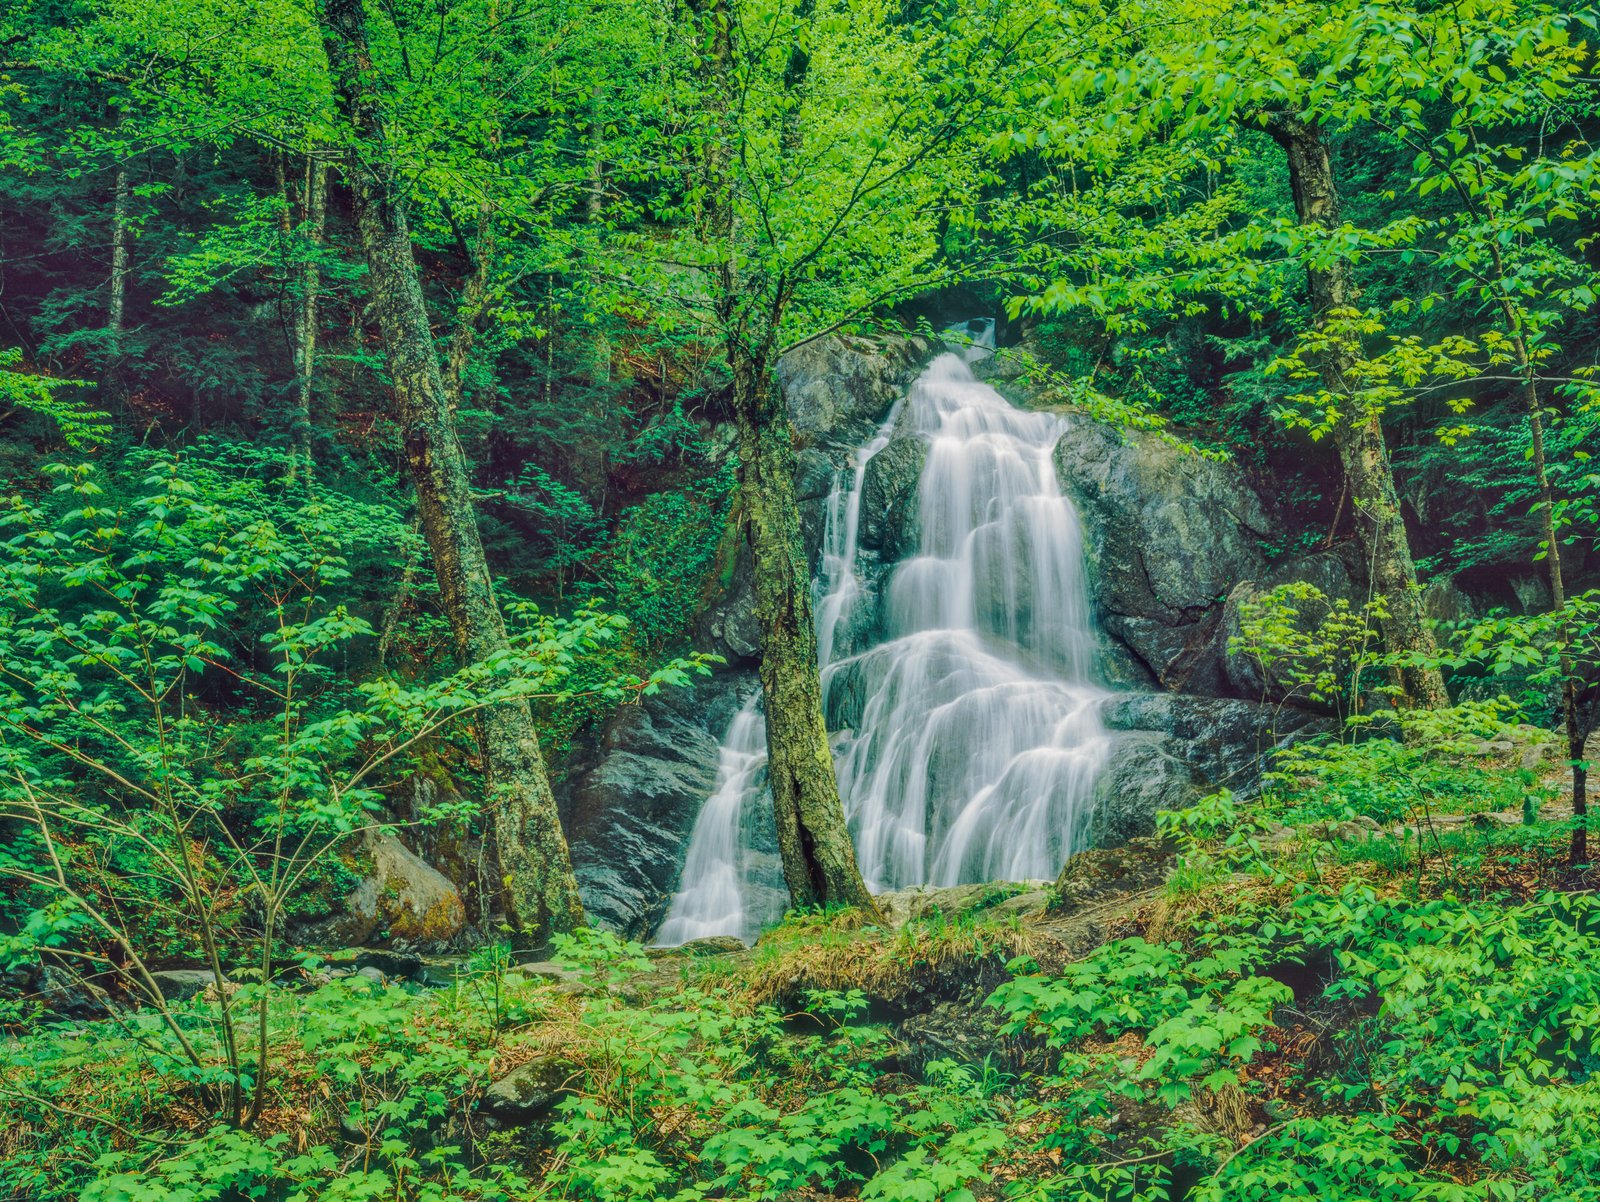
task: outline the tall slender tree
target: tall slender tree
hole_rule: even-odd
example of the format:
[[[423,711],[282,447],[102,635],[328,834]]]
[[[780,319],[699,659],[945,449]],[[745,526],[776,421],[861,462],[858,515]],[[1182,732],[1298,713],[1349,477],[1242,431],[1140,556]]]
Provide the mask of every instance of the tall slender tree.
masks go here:
[[[1410,185],[1419,200],[1432,193],[1446,205],[1426,222],[1408,252],[1412,261],[1438,271],[1443,285],[1478,302],[1456,336],[1435,347],[1439,371],[1456,380],[1513,387],[1528,425],[1527,460],[1542,558],[1554,617],[1555,675],[1571,773],[1575,823],[1569,856],[1574,864],[1588,861],[1588,740],[1600,715],[1600,683],[1587,678],[1573,649],[1579,640],[1564,546],[1569,537],[1563,515],[1571,498],[1560,489],[1549,433],[1563,421],[1592,422],[1600,391],[1591,372],[1566,376],[1550,369],[1561,348],[1557,340],[1592,311],[1600,291],[1600,274],[1582,252],[1585,233],[1600,212],[1600,154],[1586,138],[1575,99],[1588,79],[1594,55],[1583,39],[1600,21],[1536,0],[1464,0],[1443,14],[1424,9],[1375,14],[1366,53],[1377,86],[1360,97],[1366,121],[1414,155]],[[1420,77],[1431,93],[1452,100],[1447,110],[1418,103],[1414,95]],[[1556,404],[1561,395],[1571,399],[1566,414]],[[1581,451],[1565,475],[1587,456]]]
[[[658,190],[649,207],[673,223],[645,237],[612,242],[605,260],[626,304],[647,296],[658,313],[676,313],[682,334],[715,345],[725,371],[741,462],[738,512],[753,563],[772,793],[786,880],[794,903],[873,905],[857,865],[835,779],[822,705],[809,567],[800,537],[792,431],[775,372],[782,354],[830,332],[869,321],[899,299],[957,278],[941,242],[952,217],[975,199],[988,100],[1014,82],[1014,53],[1029,24],[1001,8],[955,23],[931,14],[909,16],[881,0],[693,0],[689,23],[662,19],[657,28],[666,51],[659,86],[627,139],[603,155],[615,175],[647,179]],[[663,130],[687,153],[662,159]]]
[[[1101,308],[1127,304],[1183,311],[1220,294],[1257,309],[1262,247],[1277,249],[1304,268],[1309,285],[1311,321],[1289,358],[1321,378],[1314,434],[1331,436],[1354,509],[1374,591],[1384,602],[1383,631],[1400,703],[1433,708],[1449,702],[1399,500],[1381,418],[1392,393],[1367,386],[1354,264],[1370,247],[1359,231],[1346,228],[1326,128],[1359,115],[1360,104],[1347,102],[1343,83],[1372,73],[1357,52],[1372,8],[1358,0],[1273,2],[1234,0],[1223,4],[1084,5],[1064,18],[1086,48],[1059,70],[1045,139],[1050,157],[1083,164],[1089,176],[1115,174],[1140,149],[1188,145],[1211,173],[1251,156],[1240,137],[1264,129],[1285,154],[1298,229],[1274,232],[1254,214],[1214,212],[1214,189],[1188,207],[1203,219],[1177,246],[1122,241],[1089,268],[1098,281],[1086,294]],[[1058,286],[1044,291],[1037,303],[1045,309],[1078,302],[1086,291]],[[1118,269],[1160,278],[1104,284]]]
[[[396,400],[406,456],[416,490],[420,524],[429,546],[444,608],[463,661],[489,660],[507,650],[508,640],[473,507],[468,468],[454,425],[457,402],[435,343],[411,239],[406,184],[390,137],[380,74],[370,51],[365,0],[322,0],[318,13],[338,106],[350,129],[350,140],[341,167],[350,190],[358,233],[367,262],[373,307],[383,337],[387,370]],[[582,919],[582,907],[531,711],[526,701],[512,701],[485,709],[480,724],[496,847],[508,913],[521,930],[535,937],[575,927]]]
[[[1430,708],[1446,706],[1450,700],[1438,663],[1437,645],[1423,610],[1422,594],[1395,483],[1393,468],[1378,409],[1363,402],[1359,365],[1363,355],[1361,340],[1349,319],[1357,314],[1358,292],[1349,260],[1337,253],[1308,256],[1306,267],[1311,303],[1316,365],[1325,395],[1339,408],[1331,431],[1364,545],[1372,590],[1386,602],[1382,620],[1386,646],[1398,663],[1394,671],[1401,697],[1410,704]],[[1273,112],[1261,115],[1263,127],[1285,152],[1298,222],[1332,237],[1344,223],[1328,143],[1316,121],[1295,113]]]

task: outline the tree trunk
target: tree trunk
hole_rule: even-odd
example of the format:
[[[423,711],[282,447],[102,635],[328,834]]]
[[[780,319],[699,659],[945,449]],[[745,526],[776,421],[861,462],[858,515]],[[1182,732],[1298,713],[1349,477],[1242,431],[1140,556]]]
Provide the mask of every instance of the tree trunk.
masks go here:
[[[307,156],[304,210],[306,235],[310,243],[308,257],[302,269],[300,294],[296,314],[294,346],[294,363],[296,378],[296,398],[294,442],[295,449],[290,478],[302,470],[309,479],[312,471],[312,407],[317,336],[317,315],[321,274],[316,258],[325,238],[326,218],[327,165],[313,153]]]
[[[429,546],[443,604],[463,662],[483,660],[509,645],[472,506],[467,464],[455,433],[454,409],[434,343],[411,242],[399,172],[386,143],[384,119],[366,36],[364,0],[323,0],[320,19],[339,106],[356,134],[356,145],[343,167],[353,194],[356,223],[367,261],[374,307],[385,344],[387,364],[398,405],[406,455],[417,492],[419,522]],[[509,919],[534,939],[579,925],[584,917],[529,705],[520,701],[495,705],[482,712],[479,731],[490,794],[494,838]]]
[[[761,362],[734,364],[735,409],[741,461],[740,501],[752,554],[771,789],[786,883],[795,906],[838,904],[859,906],[876,915],[877,908],[862,878],[838,792],[823,711],[809,568],[803,549],[794,489],[795,462],[789,425],[776,385]]]
[[[1506,322],[1521,374],[1523,397],[1530,422],[1531,462],[1540,499],[1541,530],[1545,544],[1548,577],[1552,592],[1552,612],[1560,616],[1558,631],[1563,718],[1572,773],[1574,822],[1569,853],[1570,862],[1575,866],[1588,861],[1587,836],[1588,817],[1585,751],[1588,729],[1580,714],[1579,685],[1570,648],[1571,638],[1565,614],[1567,601],[1560,544],[1555,521],[1555,498],[1548,471],[1536,366],[1530,353],[1522,321],[1507,291],[1505,266],[1497,248],[1491,246],[1499,306]]]
[[[1394,481],[1393,471],[1378,415],[1347,406],[1334,427],[1333,437],[1370,569],[1373,592],[1384,600],[1388,613],[1381,626],[1388,652],[1432,661],[1438,649],[1423,612],[1421,592]],[[1335,231],[1341,224],[1339,200],[1327,145],[1317,125],[1297,117],[1275,115],[1265,127],[1286,153],[1298,222]],[[1307,266],[1313,319],[1321,329],[1338,313],[1355,308],[1357,292],[1348,263],[1334,256],[1326,264]],[[1440,669],[1431,663],[1401,666],[1394,673],[1402,704],[1426,708],[1447,706],[1450,702]],[[1325,355],[1319,367],[1324,387],[1331,396],[1354,399],[1351,371],[1362,351],[1353,341],[1337,345]]]
[[[115,172],[111,238],[111,268],[107,306],[105,361],[102,368],[100,384],[102,394],[108,401],[121,400],[121,377],[120,372],[124,339],[127,279],[129,275],[129,215],[131,199],[131,185],[126,165],[119,162]],[[118,124],[122,121],[119,111]]]
[[[879,912],[860,874],[836,782],[823,712],[809,570],[802,544],[794,489],[795,461],[788,418],[771,371],[773,351],[788,295],[781,281],[771,295],[752,305],[739,270],[732,129],[712,130],[701,148],[705,190],[699,234],[717,252],[715,309],[733,379],[733,398],[740,453],[740,505],[752,554],[771,792],[786,883],[795,906],[854,905],[877,917]],[[721,123],[727,123],[735,101],[733,19],[728,0],[690,0],[708,47],[712,82],[705,107]]]

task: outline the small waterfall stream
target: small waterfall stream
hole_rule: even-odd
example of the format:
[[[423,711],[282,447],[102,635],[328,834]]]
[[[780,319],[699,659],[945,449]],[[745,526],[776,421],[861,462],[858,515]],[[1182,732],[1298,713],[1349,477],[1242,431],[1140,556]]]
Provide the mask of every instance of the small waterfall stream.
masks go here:
[[[748,808],[768,797],[763,777],[766,763],[765,728],[759,710],[760,693],[754,693],[733,718],[719,748],[719,765],[715,789],[702,808],[692,832],[682,874],[683,889],[674,896],[672,906],[656,937],[659,945],[672,946],[714,935],[736,935],[753,940],[767,917],[746,901],[746,880],[749,875],[743,822]]]
[[[874,890],[1004,879],[1052,878],[1082,839],[1097,777],[1111,744],[1098,716],[1103,692],[1093,681],[1093,638],[1079,521],[1057,483],[1051,454],[1063,426],[1055,415],[1019,410],[973,375],[970,364],[992,348],[992,323],[978,342],[934,359],[836,483],[828,505],[816,610],[820,664],[840,789],[864,877]],[[722,744],[717,786],[693,828],[681,884],[657,938],[664,946],[710,935],[753,936],[782,913],[773,891],[752,887],[744,839],[754,807],[771,807],[764,780],[764,730],[754,697],[735,717]],[[915,553],[875,574],[859,546],[862,500],[870,460],[898,438],[918,438],[927,446],[918,486],[920,532]]]

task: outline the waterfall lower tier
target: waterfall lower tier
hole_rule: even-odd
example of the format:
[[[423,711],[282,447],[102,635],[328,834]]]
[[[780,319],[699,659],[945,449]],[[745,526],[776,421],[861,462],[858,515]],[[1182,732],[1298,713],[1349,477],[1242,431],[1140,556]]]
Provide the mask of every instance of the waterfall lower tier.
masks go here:
[[[758,710],[758,696],[753,696],[733,718],[721,744],[716,788],[699,813],[692,831],[682,875],[683,889],[678,893],[656,939],[661,945],[674,946],[696,939],[718,935],[736,935],[751,940],[758,933],[764,917],[747,901],[749,870],[745,821],[752,804],[768,796],[765,784],[766,753],[764,724]]]
[[[819,650],[837,777],[863,875],[872,889],[1052,877],[1083,838],[1096,780],[1111,747],[1098,715],[1103,693],[1094,683],[1092,630],[1078,517],[1057,484],[1051,456],[1063,426],[1054,415],[1019,410],[973,375],[970,364],[983,347],[936,358],[836,484],[829,501],[817,605]],[[753,701],[734,719],[722,747],[717,787],[693,828],[683,877],[657,941],[669,945],[708,935],[751,936],[781,915],[781,901],[751,887],[744,836],[758,807],[771,807],[762,772],[764,731]],[[872,458],[900,437],[921,440],[927,448],[917,486],[918,546],[898,564],[882,565],[859,547],[863,486]]]

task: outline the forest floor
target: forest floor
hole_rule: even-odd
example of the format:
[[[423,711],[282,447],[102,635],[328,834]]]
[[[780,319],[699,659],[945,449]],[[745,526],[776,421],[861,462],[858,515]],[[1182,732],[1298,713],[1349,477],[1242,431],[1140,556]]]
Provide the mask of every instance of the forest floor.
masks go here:
[[[1600,1057],[1582,1031],[1600,1007],[1600,915],[1593,906],[1594,872],[1565,865],[1570,809],[1557,759],[1517,746],[1307,788],[1292,798],[1222,808],[1214,822],[1075,856],[1060,880],[905,890],[879,897],[881,917],[848,910],[793,914],[750,947],[723,939],[651,951],[594,931],[563,941],[551,960],[520,963],[502,947],[424,971],[372,952],[363,972],[327,979],[325,966],[233,1001],[265,997],[267,1065],[258,1117],[241,1129],[217,1124],[204,1078],[175,1070],[159,1021],[63,1023],[0,1044],[0,1196],[103,1202],[453,1198],[674,1202],[717,1196],[793,1201],[971,1202],[1091,1197],[1117,1191],[1159,1202],[1224,1202],[1285,1196],[1359,1198],[1376,1173],[1400,1173],[1399,1198],[1595,1198],[1600,1175]],[[219,996],[206,990],[169,1008],[180,1029],[214,1056]],[[1505,801],[1520,793],[1539,802],[1531,825]]]

